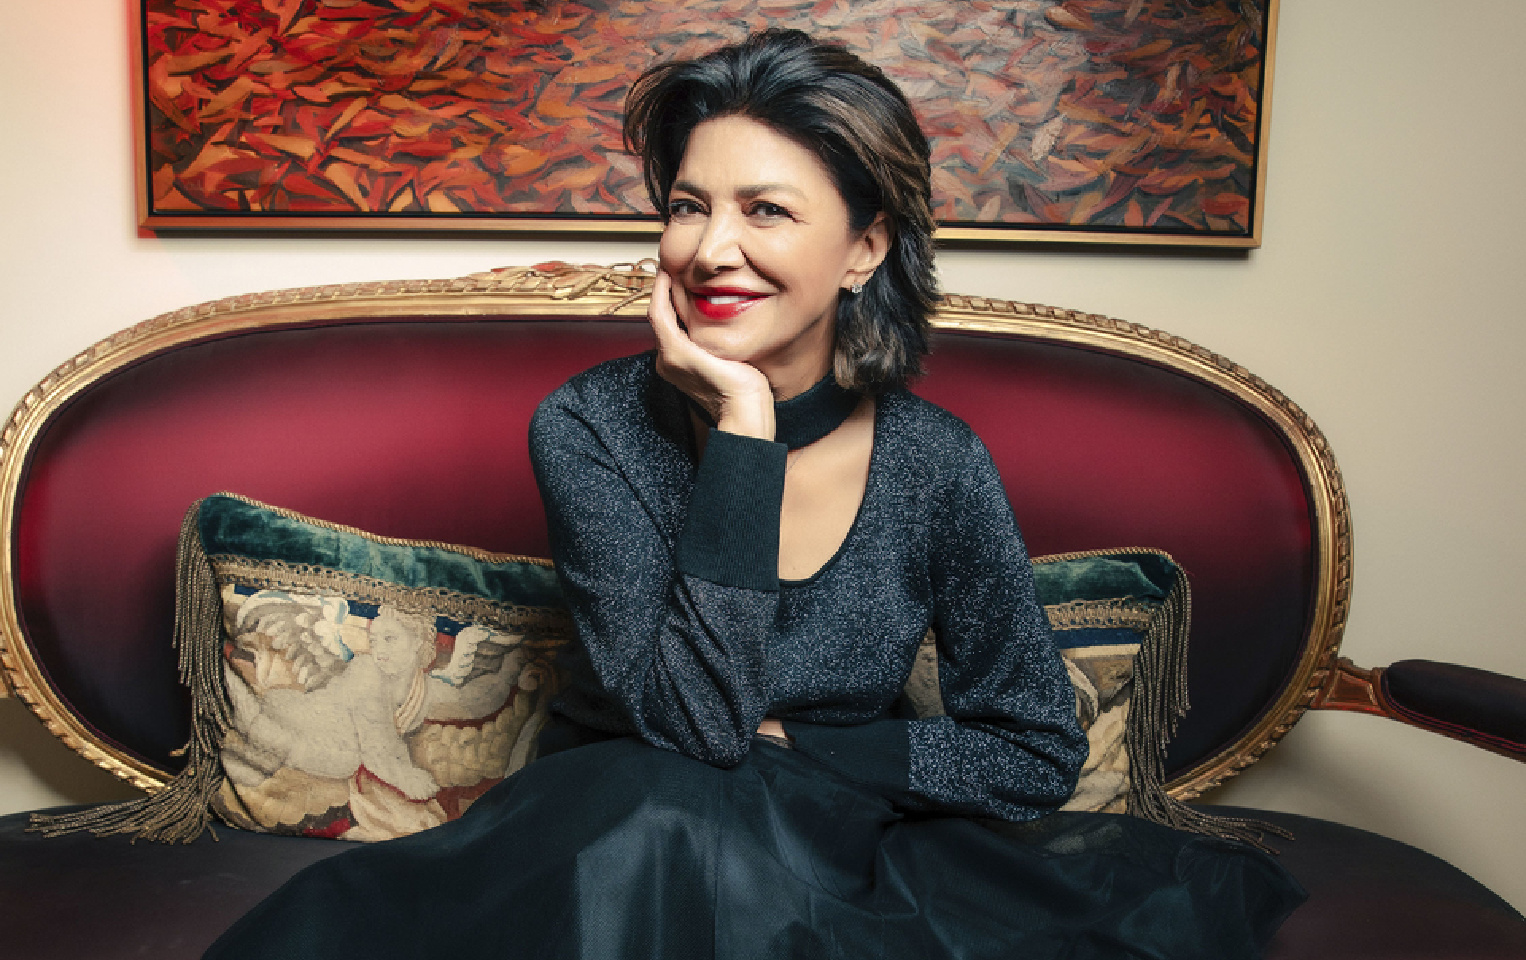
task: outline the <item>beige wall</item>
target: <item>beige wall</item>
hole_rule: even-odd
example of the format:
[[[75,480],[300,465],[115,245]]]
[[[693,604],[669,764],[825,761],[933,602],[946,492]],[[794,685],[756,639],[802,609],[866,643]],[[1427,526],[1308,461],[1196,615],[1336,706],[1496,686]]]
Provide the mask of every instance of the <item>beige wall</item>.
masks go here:
[[[1287,392],[1317,419],[1333,444],[1349,486],[1356,530],[1356,586],[1345,650],[1366,666],[1412,656],[1453,660],[1526,677],[1517,590],[1526,569],[1526,499],[1518,490],[1526,469],[1526,197],[1521,156],[1526,155],[1526,5],[1517,0],[1285,0],[1278,54],[1264,248],[1243,257],[1018,249],[947,252],[941,260],[946,289],[1075,307],[1169,329],[1239,361]],[[0,404],[8,404],[62,359],[123,326],[188,303],[265,288],[368,279],[449,276],[498,265],[545,260],[623,260],[648,254],[641,244],[464,240],[153,239],[137,237],[132,218],[126,7],[122,0],[71,0],[66,4],[0,3]],[[1269,758],[1222,792],[1217,799],[1311,813],[1396,836],[1447,857],[1526,909],[1526,766],[1386,722],[1347,714],[1307,717]],[[0,812],[121,795],[123,789],[53,742],[15,701],[0,701]]]

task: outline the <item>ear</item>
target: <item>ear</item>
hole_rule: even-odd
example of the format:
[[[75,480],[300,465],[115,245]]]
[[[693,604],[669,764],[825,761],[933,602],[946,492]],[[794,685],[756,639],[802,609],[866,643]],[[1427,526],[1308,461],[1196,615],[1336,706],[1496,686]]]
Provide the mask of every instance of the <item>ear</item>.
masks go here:
[[[844,287],[865,283],[886,258],[891,240],[890,225],[883,212],[877,214],[874,220],[856,239],[850,258],[850,267],[843,280]]]

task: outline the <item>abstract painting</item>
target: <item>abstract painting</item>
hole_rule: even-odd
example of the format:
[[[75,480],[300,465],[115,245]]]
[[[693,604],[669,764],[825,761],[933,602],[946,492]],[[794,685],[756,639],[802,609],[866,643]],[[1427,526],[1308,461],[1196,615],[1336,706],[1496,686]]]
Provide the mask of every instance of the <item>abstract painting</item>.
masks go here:
[[[842,43],[885,70],[906,92],[931,140],[935,209],[942,238],[958,240],[1063,240],[1257,246],[1276,0],[519,0],[140,0],[138,90],[140,223],[147,228],[562,231],[645,234],[658,228],[636,162],[621,147],[622,99],[631,80],[655,61],[698,54],[765,26],[797,27]]]

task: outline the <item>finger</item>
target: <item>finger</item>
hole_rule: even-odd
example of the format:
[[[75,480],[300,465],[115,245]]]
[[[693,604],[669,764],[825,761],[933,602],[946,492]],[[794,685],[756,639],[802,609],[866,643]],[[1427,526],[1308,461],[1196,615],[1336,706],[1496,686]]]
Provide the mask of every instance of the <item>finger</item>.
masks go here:
[[[715,362],[715,358],[694,342],[680,321],[672,295],[674,286],[670,275],[660,271],[654,288],[648,312],[649,321],[657,338],[660,358],[675,367],[695,374],[708,364]]]
[[[686,338],[690,335],[680,313],[679,288],[670,274],[668,280],[668,295],[666,299],[666,306],[671,312],[675,324],[684,334]]]
[[[648,308],[648,320],[657,341],[659,364],[672,362],[674,352],[680,348],[679,341],[683,331],[677,326],[676,314],[672,308],[670,293],[671,289],[671,279],[664,271],[658,271]]]
[[[654,286],[649,299],[648,316],[652,317],[660,310],[663,303],[670,299],[671,280],[666,271],[659,269],[654,277]]]
[[[687,394],[694,397],[703,393],[692,369],[697,359],[694,355],[698,350],[679,324],[671,298],[672,282],[670,275],[659,269],[649,303],[648,319],[657,343],[657,371],[662,378],[674,384]]]
[[[665,271],[659,270],[649,302],[648,315],[649,320],[660,339],[682,333],[672,299],[672,279]]]

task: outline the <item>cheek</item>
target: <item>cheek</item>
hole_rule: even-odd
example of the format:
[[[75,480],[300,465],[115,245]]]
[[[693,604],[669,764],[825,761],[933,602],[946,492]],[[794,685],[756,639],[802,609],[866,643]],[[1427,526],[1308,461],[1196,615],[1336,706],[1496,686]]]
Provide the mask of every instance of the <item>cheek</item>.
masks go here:
[[[797,264],[792,271],[794,292],[803,303],[813,309],[821,307],[827,301],[835,299],[839,291],[842,272],[838,264],[830,259],[830,252],[822,250],[800,255]]]
[[[692,227],[670,224],[664,230],[659,241],[658,256],[659,262],[663,270],[671,274],[680,270],[692,260],[695,247],[696,233]]]
[[[759,271],[774,274],[777,279],[793,288],[794,293],[812,301],[834,294],[842,275],[844,257],[840,245],[828,242],[817,236],[781,236],[776,239],[770,236],[770,243],[755,248],[754,264]]]

